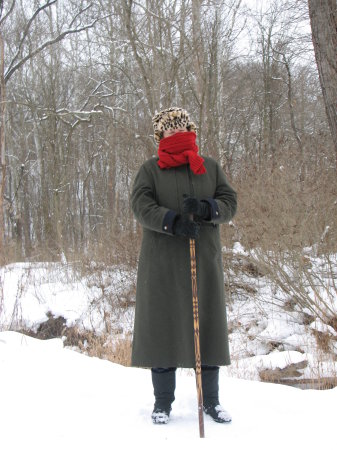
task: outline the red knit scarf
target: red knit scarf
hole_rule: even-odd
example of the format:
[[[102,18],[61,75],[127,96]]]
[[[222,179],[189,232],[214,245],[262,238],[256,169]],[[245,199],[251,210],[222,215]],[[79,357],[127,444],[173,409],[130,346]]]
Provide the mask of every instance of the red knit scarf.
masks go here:
[[[206,173],[206,169],[203,164],[205,159],[198,155],[198,147],[195,142],[196,140],[196,133],[192,132],[179,132],[171,136],[161,139],[159,144],[158,153],[159,158],[158,163],[159,167],[163,169],[167,169],[172,167],[176,167],[188,163],[193,173],[198,175]]]

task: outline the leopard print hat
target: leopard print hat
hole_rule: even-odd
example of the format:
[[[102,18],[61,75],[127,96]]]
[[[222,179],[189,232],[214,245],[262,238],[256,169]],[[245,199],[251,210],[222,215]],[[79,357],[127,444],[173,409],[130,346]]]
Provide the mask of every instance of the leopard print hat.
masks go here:
[[[157,144],[162,139],[164,130],[186,126],[187,130],[196,132],[196,126],[189,118],[187,111],[181,108],[171,107],[160,112],[155,115],[152,119],[153,126],[154,130],[154,138]]]

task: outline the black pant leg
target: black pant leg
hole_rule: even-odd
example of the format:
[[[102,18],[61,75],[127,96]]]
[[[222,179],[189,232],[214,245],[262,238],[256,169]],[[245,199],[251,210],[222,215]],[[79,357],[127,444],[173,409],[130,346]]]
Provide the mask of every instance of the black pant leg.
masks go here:
[[[175,399],[174,392],[175,394],[176,380],[176,368],[151,368],[152,381],[154,390],[155,402],[155,408],[161,408],[159,409],[169,410],[171,409],[171,405]]]
[[[219,405],[219,366],[202,366],[202,379],[203,399],[203,403],[205,407],[212,405]]]

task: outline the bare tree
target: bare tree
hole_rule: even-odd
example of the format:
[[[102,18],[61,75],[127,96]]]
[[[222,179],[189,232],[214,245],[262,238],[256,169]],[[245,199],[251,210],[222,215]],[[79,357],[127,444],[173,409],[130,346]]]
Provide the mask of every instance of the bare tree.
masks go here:
[[[23,26],[23,30],[20,34],[20,38],[15,47],[11,49],[11,54],[8,55],[8,60],[6,65],[4,40],[0,32],[0,100],[1,104],[0,117],[0,124],[1,130],[0,143],[0,225],[4,231],[4,219],[3,214],[6,173],[5,142],[5,106],[6,102],[5,91],[5,86],[14,74],[17,71],[29,61],[45,49],[61,41],[68,35],[78,33],[94,26],[98,18],[93,19],[90,23],[81,24],[82,14],[91,8],[92,4],[85,5],[81,2],[67,26],[63,29],[57,29],[53,34],[51,38],[47,38],[33,47],[30,37],[31,30],[39,17],[44,11],[48,11],[50,17],[52,14],[51,7],[56,4],[58,0],[47,0],[44,4],[36,6],[31,12],[30,16],[26,19],[23,9],[21,12],[21,20],[24,20]],[[3,27],[15,11],[16,5],[15,0],[13,0],[8,10],[0,20],[1,27]],[[2,254],[3,246],[3,232],[0,232],[0,254]],[[0,13],[3,14],[3,1],[0,2]]]
[[[60,0],[37,14],[26,33],[26,40],[21,42],[36,5],[47,4],[46,0],[29,4],[25,11],[14,1],[7,4],[3,31],[5,44],[4,75],[37,48],[66,29],[82,28],[100,18],[93,27],[50,45],[18,67],[7,82],[6,123],[6,176],[4,213],[7,259],[32,257],[58,259],[63,251],[69,258],[80,258],[84,254],[91,259],[113,262],[135,261],[140,232],[132,215],[129,198],[134,175],[142,162],[157,152],[152,136],[151,116],[155,110],[173,105],[181,105],[189,111],[198,127],[198,143],[202,152],[218,159],[235,185],[240,187],[244,206],[238,220],[247,215],[241,226],[250,246],[262,241],[267,246],[280,235],[284,236],[282,245],[312,243],[322,231],[323,221],[309,221],[307,237],[303,238],[302,211],[308,201],[305,194],[318,173],[328,173],[334,166],[334,156],[316,69],[312,68],[313,52],[305,61],[300,35],[296,35],[296,27],[306,8],[296,9],[293,0],[272,1],[267,11],[256,13],[251,35],[252,53],[242,55],[236,44],[240,30],[238,16],[244,17],[239,0],[176,1],[162,0],[93,0],[93,7],[75,16],[90,5],[87,1]],[[298,199],[295,215],[291,213],[288,198]],[[261,209],[260,222],[251,218]],[[328,226],[332,229],[333,220],[324,215]],[[306,170],[299,177],[303,158]],[[290,222],[294,223],[295,238],[289,228]],[[280,221],[280,210],[288,220]]]

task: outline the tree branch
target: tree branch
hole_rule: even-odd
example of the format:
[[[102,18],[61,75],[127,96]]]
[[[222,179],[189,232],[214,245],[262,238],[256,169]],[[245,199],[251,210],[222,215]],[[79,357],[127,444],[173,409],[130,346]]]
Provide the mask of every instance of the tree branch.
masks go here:
[[[28,21],[23,31],[22,37],[18,46],[18,47],[17,51],[10,64],[7,70],[7,72],[9,72],[13,66],[19,55],[25,40],[28,35],[29,30],[33,22],[39,13],[48,7],[57,2],[57,0],[48,0],[46,4],[43,5],[36,10]]]
[[[84,12],[91,8],[93,5],[93,3],[90,3],[88,6],[78,12],[74,17],[69,25],[69,27],[72,27],[77,18]]]
[[[15,66],[7,70],[5,76],[5,83],[9,80],[15,71],[19,69],[26,61],[32,58],[43,50],[47,47],[56,43],[60,41],[69,34],[79,33],[80,32],[93,27],[98,19],[96,19],[90,24],[77,29],[69,29],[63,32],[55,38],[50,40],[46,42],[36,49],[32,51],[18,62]]]
[[[14,8],[16,1],[17,0],[13,0],[13,1],[8,12],[5,15],[0,21],[0,28],[2,24],[12,12]],[[3,9],[3,0],[1,3],[1,7],[0,16],[1,17]]]

